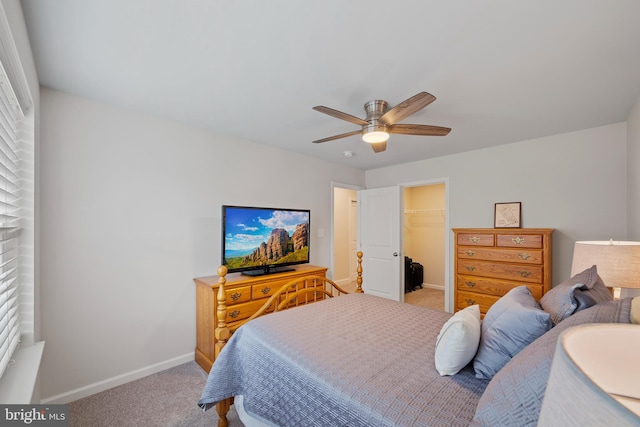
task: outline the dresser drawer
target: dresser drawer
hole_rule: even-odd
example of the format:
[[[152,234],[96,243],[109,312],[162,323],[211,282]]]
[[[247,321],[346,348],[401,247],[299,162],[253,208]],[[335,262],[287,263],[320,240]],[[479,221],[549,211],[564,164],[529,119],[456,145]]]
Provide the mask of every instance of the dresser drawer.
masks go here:
[[[495,239],[493,234],[471,233],[462,233],[457,236],[457,245],[474,246],[494,246]]]
[[[477,261],[463,259],[458,260],[457,269],[458,274],[488,277],[534,283],[542,283],[543,273],[543,267],[536,265],[523,265],[500,263],[495,263],[483,261]]]
[[[227,309],[227,315],[224,322],[231,324],[230,323],[245,319],[252,315],[265,303],[266,299],[261,299],[259,300],[251,301],[230,306]],[[267,312],[274,311],[271,307]]]
[[[242,287],[238,287],[230,289],[226,289],[226,304],[229,306],[244,302],[251,300],[251,286],[244,286]]]
[[[252,286],[252,295],[253,299],[266,298],[270,296],[278,290],[280,286],[284,284],[284,282],[277,284],[268,283],[270,284],[260,284]]]
[[[511,235],[497,234],[497,242],[496,246],[501,247],[508,247],[531,248],[543,248],[543,236],[538,234],[524,235]]]
[[[456,280],[457,286],[457,290],[460,292],[467,292],[471,291],[477,293],[492,295],[501,297],[513,288],[524,285],[525,283],[520,282],[480,277],[476,276],[458,275]],[[526,283],[535,299],[538,300],[542,297],[542,285]]]
[[[537,264],[543,264],[543,257],[542,250],[519,250],[509,249],[487,248],[478,248],[458,247],[457,252],[458,259],[474,259],[490,261],[496,261],[516,263]]]
[[[478,304],[480,308],[480,311],[483,315],[486,314],[489,309],[500,297],[490,295],[480,294],[469,292],[464,292],[460,291],[457,293],[456,308],[458,311],[472,305]]]

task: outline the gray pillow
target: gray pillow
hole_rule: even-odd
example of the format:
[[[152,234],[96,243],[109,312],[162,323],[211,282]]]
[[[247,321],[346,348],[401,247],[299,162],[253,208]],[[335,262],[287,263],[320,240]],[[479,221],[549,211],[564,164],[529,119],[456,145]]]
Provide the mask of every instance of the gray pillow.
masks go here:
[[[598,303],[612,300],[611,294],[597,273],[597,268],[594,264],[593,266],[577,274],[554,287],[541,298],[540,303],[541,307],[551,315],[551,319],[555,325],[570,316],[576,312],[579,305],[581,309],[588,308],[589,304],[593,305]],[[580,289],[581,295],[576,294],[576,289]]]
[[[586,292],[579,288],[574,289],[573,298],[576,303],[576,308],[574,314],[580,311],[590,307],[596,304],[596,299]]]
[[[519,286],[511,290],[490,307],[481,325],[481,336],[479,348],[474,361],[474,370],[476,378],[490,379],[514,356],[519,353],[522,349],[547,331],[553,326],[549,314],[542,310],[526,286]]]
[[[493,427],[522,426],[536,426],[556,346],[557,338],[562,331],[572,326],[588,323],[630,323],[631,298],[599,304],[574,315],[562,322],[528,346],[506,364],[489,383],[478,403],[471,427],[489,426]]]

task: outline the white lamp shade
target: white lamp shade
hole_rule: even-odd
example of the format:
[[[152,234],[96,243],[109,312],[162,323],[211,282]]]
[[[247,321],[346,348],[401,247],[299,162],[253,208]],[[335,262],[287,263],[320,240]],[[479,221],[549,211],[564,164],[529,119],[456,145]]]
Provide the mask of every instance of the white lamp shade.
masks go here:
[[[640,242],[618,241],[579,241],[575,243],[571,273],[572,277],[596,264],[598,273],[607,287],[624,288],[640,288]]]
[[[628,324],[588,324],[569,328],[561,334],[558,340],[537,426],[640,426],[640,372],[637,368],[637,355],[640,351],[640,326]]]

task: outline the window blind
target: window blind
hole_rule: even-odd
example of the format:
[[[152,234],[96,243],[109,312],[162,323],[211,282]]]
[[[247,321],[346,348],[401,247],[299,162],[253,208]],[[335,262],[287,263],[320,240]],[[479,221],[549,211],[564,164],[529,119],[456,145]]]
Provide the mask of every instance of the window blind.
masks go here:
[[[20,340],[19,326],[20,310],[18,284],[19,256],[19,236],[20,186],[19,155],[20,149],[19,136],[21,124],[24,120],[24,116],[3,66],[0,63],[0,377],[4,372]]]

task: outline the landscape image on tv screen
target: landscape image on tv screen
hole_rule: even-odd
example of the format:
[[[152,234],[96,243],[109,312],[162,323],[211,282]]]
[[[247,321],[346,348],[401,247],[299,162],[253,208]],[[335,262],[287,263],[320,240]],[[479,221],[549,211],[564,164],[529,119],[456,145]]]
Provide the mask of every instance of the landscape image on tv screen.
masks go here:
[[[223,206],[223,231],[224,235],[223,250],[223,264],[227,266],[229,272],[263,268],[267,266],[280,266],[309,263],[310,210]]]

